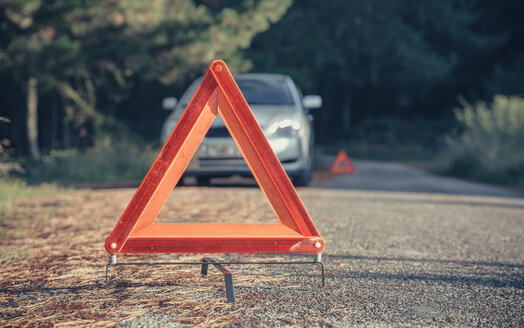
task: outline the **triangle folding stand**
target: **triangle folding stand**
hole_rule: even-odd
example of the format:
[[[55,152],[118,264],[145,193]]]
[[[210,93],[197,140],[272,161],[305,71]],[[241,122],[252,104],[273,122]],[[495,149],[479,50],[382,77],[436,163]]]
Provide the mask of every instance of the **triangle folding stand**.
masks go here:
[[[347,174],[354,173],[355,170],[353,165],[349,157],[346,152],[342,149],[341,149],[337,155],[335,160],[332,165],[330,171],[335,174]]]
[[[120,219],[105,243],[105,248],[110,254],[129,253],[321,253],[325,247],[325,243],[316,228],[279,161],[262,131],[227,67],[223,61],[213,61],[200,86]],[[217,115],[220,115],[278,218],[279,223],[153,223]]]

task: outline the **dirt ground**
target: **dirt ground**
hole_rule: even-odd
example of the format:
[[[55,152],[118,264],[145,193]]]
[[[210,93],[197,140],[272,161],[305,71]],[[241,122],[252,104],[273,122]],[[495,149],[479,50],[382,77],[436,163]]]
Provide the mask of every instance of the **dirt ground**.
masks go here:
[[[349,175],[332,180],[319,174],[313,187],[298,190],[328,245],[324,254],[327,276],[327,287],[319,288],[320,272],[315,266],[282,267],[278,266],[228,266],[233,274],[237,303],[225,303],[223,275],[210,266],[209,276],[200,276],[200,267],[116,267],[110,269],[110,282],[106,286],[104,278],[107,256],[103,243],[136,190],[133,188],[77,191],[17,202],[15,211],[1,218],[0,258],[0,326],[122,326],[126,327],[255,326],[524,326],[524,202],[517,193],[486,196],[481,187],[474,185],[469,187],[481,195],[395,190],[370,190],[353,185],[342,190],[340,179],[351,179]],[[159,222],[272,222],[276,219],[261,191],[253,186],[219,186],[209,187],[177,187],[159,215]],[[127,261],[199,261],[204,255],[159,255],[126,255],[118,258]],[[312,260],[302,255],[263,255],[223,255],[213,256],[221,260]],[[375,167],[370,174],[378,174]]]
[[[53,325],[70,325],[109,326],[151,311],[163,314],[168,309],[176,309],[177,321],[184,324],[201,324],[205,325],[240,322],[241,308],[224,302],[222,277],[211,268],[209,277],[200,277],[200,267],[125,267],[110,268],[111,282],[106,286],[104,277],[107,254],[103,246],[104,242],[132,195],[135,189],[108,189],[76,192],[49,197],[42,197],[17,203],[16,211],[2,218],[1,225],[3,233],[0,246],[5,256],[1,259],[0,314],[3,324],[18,326],[31,325],[42,326]],[[261,192],[255,188],[234,188],[232,192],[224,194],[212,189],[185,187],[176,190],[160,214],[158,222],[169,222],[168,217],[180,217],[182,221],[211,221],[268,222],[274,220],[272,212]],[[256,270],[245,275],[235,273],[235,283],[240,286],[254,281],[276,283],[283,280],[284,276],[258,275]],[[126,260],[163,261],[176,259],[180,261],[200,261],[204,254],[182,256],[174,255],[126,256]],[[250,307],[255,307],[263,301],[254,297],[245,300]],[[201,206],[204,201],[212,196],[217,203],[212,206]]]

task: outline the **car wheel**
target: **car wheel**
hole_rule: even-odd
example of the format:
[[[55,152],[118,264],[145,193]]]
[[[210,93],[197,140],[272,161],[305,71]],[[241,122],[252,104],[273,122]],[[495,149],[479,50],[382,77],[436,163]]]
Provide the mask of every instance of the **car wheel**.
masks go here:
[[[308,163],[305,169],[300,174],[293,176],[293,183],[296,187],[300,187],[307,186],[310,184],[312,176],[312,168],[313,162],[311,156],[308,160]]]
[[[303,174],[297,175],[293,177],[293,183],[295,187],[304,187],[309,185],[311,178],[307,173],[305,173]]]
[[[211,178],[207,176],[199,176],[197,177],[196,178],[198,187],[199,186],[209,186],[210,184],[210,180]]]

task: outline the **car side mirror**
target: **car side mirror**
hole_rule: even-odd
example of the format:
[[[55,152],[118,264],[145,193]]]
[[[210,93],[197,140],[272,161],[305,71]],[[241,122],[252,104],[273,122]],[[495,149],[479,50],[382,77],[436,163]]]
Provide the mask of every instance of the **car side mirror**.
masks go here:
[[[316,95],[306,95],[303,99],[303,106],[309,109],[316,109],[321,107],[322,105],[322,99],[320,96]]]
[[[178,101],[176,97],[166,97],[168,98],[164,98],[162,102],[162,106],[164,110],[174,110]]]

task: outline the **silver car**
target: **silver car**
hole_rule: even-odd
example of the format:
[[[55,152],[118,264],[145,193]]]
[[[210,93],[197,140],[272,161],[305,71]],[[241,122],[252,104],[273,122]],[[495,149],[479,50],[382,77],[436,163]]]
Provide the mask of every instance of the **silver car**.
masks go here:
[[[309,114],[310,109],[321,107],[322,101],[319,96],[313,95],[303,97],[301,92],[289,76],[274,74],[239,74],[234,76],[237,83],[278,158],[296,186],[307,186],[311,179],[313,159],[314,132],[312,127],[313,117]],[[199,185],[209,184],[211,178],[237,175],[251,176],[250,170],[233,140],[221,118],[217,116],[184,174],[186,176],[195,176]],[[163,144],[166,141],[201,82],[202,77],[193,82],[178,102],[176,98],[166,98],[163,102],[163,107],[174,111],[169,115],[163,127],[161,137]]]

